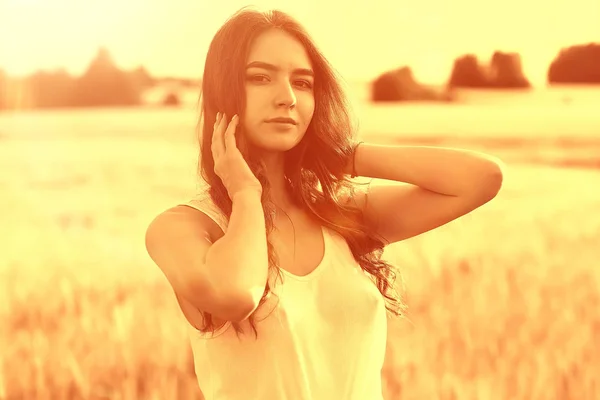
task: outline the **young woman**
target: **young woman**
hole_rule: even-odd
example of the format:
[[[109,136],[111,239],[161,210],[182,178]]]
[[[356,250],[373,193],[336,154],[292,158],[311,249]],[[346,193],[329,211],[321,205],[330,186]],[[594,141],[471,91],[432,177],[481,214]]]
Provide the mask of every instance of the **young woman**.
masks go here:
[[[393,267],[380,258],[384,246],[414,236],[450,222],[491,200],[501,188],[502,172],[500,161],[474,152],[430,147],[385,146],[363,143],[355,145],[346,101],[334,71],[298,22],[281,11],[263,12],[243,8],[225,23],[215,36],[208,51],[203,77],[202,92],[200,172],[208,188],[190,201],[161,212],[150,224],[146,233],[147,252],[169,280],[188,325],[198,382],[207,400],[267,399],[362,400],[382,399],[382,374],[387,338],[387,315],[401,316],[404,306],[395,292]],[[392,180],[403,183],[356,190],[348,175]]]

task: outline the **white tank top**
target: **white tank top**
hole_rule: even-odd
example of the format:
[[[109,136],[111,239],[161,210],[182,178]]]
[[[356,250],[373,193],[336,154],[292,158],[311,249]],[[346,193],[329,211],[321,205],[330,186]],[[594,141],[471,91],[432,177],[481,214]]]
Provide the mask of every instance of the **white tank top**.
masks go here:
[[[384,300],[370,275],[362,270],[353,257],[345,239],[336,232],[323,227],[325,250],[324,258],[315,270],[306,276],[296,276],[282,269],[283,280],[272,281],[271,287],[276,296],[272,296],[258,309],[256,321],[257,339],[247,320],[242,322],[243,333],[239,340],[229,321],[213,335],[209,333],[203,334],[187,323],[199,387],[207,400],[383,400],[381,374],[384,361],[387,336],[387,317]],[[211,218],[226,232],[227,220],[206,193],[184,204],[200,210]]]

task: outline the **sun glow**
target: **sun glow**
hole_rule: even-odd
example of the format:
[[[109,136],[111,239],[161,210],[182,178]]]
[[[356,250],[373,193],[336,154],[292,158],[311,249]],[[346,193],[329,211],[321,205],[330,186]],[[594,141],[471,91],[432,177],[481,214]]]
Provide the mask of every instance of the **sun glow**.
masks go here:
[[[141,65],[158,74],[194,77],[199,76],[210,41],[218,28],[232,13],[249,3],[265,9],[277,8],[290,13],[304,24],[333,65],[347,77],[371,77],[387,69],[409,64],[417,77],[428,81],[445,79],[455,57],[467,53],[475,53],[485,62],[495,50],[521,53],[524,71],[533,82],[543,79],[548,64],[561,47],[600,40],[600,27],[597,23],[600,7],[598,0],[558,0],[550,3],[507,0],[491,11],[487,3],[476,0],[460,0],[450,3],[445,0],[432,0],[422,3],[416,2],[384,0],[374,3],[366,0],[321,2],[310,0],[302,2],[259,0],[251,3],[246,0],[230,0],[219,2],[183,0],[177,2],[132,0],[0,0],[0,37],[11,39],[0,41],[0,67],[12,74],[27,74],[39,69],[65,68],[70,72],[79,73],[86,67],[101,45],[108,48],[120,66],[130,69]]]

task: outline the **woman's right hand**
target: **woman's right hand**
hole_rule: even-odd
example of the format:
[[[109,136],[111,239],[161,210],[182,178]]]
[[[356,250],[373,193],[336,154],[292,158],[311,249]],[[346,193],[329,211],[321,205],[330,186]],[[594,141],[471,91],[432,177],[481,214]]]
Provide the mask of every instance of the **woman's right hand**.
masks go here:
[[[232,201],[236,194],[247,191],[255,191],[262,195],[262,186],[260,182],[253,173],[236,144],[235,131],[239,122],[239,116],[235,115],[228,125],[226,117],[223,113],[217,113],[216,121],[214,125],[211,148],[214,162],[214,171],[221,180],[227,190],[229,196]]]

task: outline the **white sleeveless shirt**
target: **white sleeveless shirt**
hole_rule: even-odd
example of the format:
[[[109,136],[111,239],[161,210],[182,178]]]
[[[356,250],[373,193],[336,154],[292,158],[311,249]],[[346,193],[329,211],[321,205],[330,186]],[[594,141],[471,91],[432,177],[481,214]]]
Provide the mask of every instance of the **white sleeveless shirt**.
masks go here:
[[[239,339],[229,321],[213,335],[199,331],[187,323],[199,387],[207,400],[383,400],[381,375],[385,354],[387,335],[387,318],[384,299],[370,275],[362,270],[352,255],[345,239],[336,232],[322,227],[325,249],[324,258],[315,270],[306,276],[298,276],[281,269],[283,280],[270,280],[274,295],[258,308],[256,320],[257,339],[247,320],[242,322],[243,331]],[[227,220],[206,193],[183,204],[197,209],[209,216],[226,232]]]

